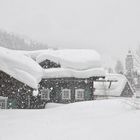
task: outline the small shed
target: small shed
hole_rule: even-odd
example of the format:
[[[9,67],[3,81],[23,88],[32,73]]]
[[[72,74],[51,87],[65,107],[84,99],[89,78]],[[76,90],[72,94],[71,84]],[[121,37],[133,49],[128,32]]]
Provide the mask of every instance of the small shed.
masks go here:
[[[104,80],[100,82],[99,81],[95,82],[95,98],[98,99],[109,97],[132,97],[134,95],[134,91],[132,87],[131,86],[131,85],[125,76],[121,74],[106,74],[106,76],[105,80]]]

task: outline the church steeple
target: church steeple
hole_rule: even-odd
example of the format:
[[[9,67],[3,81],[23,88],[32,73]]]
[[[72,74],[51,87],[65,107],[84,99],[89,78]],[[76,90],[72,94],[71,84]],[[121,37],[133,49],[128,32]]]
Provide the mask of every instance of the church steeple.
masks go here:
[[[129,50],[125,60],[125,67],[127,71],[132,71],[133,69],[134,64],[133,60],[133,56],[131,50]]]

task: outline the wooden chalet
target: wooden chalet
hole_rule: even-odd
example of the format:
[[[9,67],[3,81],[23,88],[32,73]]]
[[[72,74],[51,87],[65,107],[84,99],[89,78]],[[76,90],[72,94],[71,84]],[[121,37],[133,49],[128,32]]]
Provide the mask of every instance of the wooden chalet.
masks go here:
[[[40,108],[44,108],[47,102],[68,103],[72,102],[81,101],[94,100],[94,93],[95,89],[94,84],[95,81],[101,78],[105,78],[105,74],[103,69],[101,68],[100,59],[100,55],[96,51],[92,50],[70,49],[72,50],[45,50],[39,51],[23,52],[15,51],[7,49],[0,47],[0,104],[0,108],[25,109],[29,109],[33,108],[35,109]],[[34,89],[39,91],[37,95],[34,95]]]

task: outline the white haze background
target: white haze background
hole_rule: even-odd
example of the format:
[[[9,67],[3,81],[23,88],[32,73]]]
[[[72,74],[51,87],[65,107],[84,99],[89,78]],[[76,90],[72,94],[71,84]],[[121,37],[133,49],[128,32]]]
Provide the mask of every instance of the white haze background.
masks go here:
[[[129,48],[134,49],[140,44],[140,0],[0,0],[0,28],[8,31],[18,33],[18,34],[28,36],[39,41],[45,42],[50,46],[62,48],[92,48],[100,52],[104,59],[106,65],[110,65],[112,66],[117,59],[122,59],[122,62]]]

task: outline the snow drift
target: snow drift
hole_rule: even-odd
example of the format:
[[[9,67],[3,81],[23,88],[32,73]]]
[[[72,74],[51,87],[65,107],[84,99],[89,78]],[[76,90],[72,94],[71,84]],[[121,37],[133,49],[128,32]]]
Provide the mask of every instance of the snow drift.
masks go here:
[[[112,100],[107,100],[91,101],[75,103],[62,106],[56,108],[52,108],[44,110],[0,110],[0,139],[3,140],[61,140],[107,140],[139,140],[140,138],[139,127],[140,129],[140,121],[139,117],[140,115],[140,111],[133,108],[125,103],[125,99],[110,99]]]

